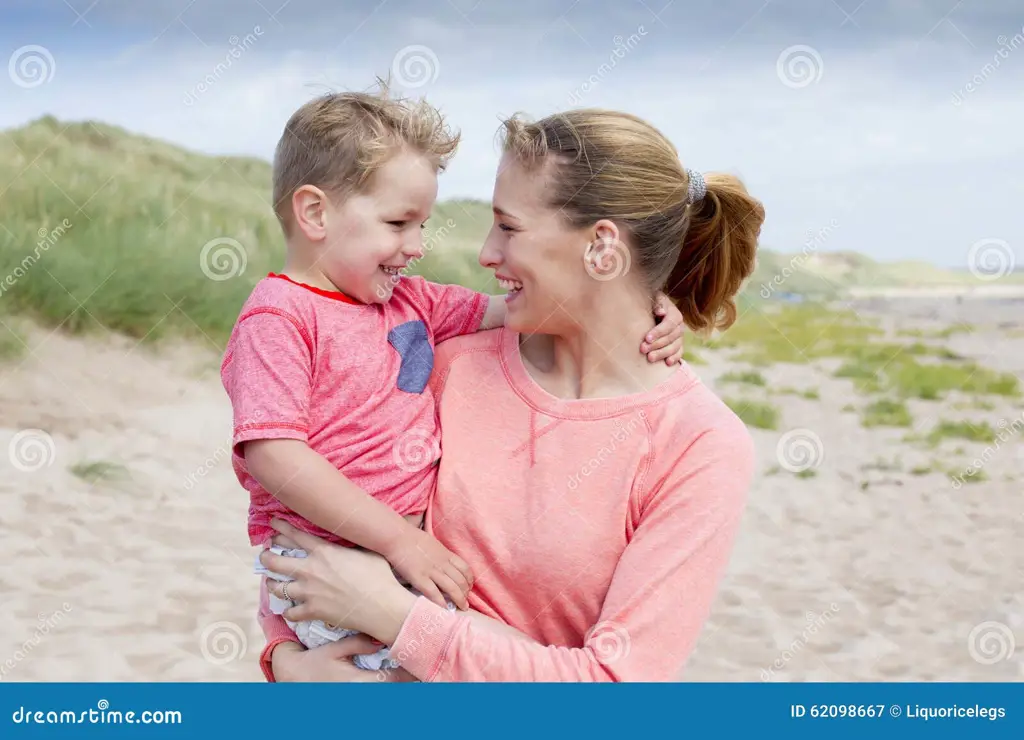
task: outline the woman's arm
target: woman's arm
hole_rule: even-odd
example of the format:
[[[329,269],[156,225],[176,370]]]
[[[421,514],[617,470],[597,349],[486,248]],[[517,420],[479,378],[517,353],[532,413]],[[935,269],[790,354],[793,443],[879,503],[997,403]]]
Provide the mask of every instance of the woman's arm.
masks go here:
[[[676,681],[698,638],[713,603],[719,581],[726,568],[752,476],[754,456],[749,436],[742,427],[736,432],[701,437],[660,481],[646,502],[639,525],[619,561],[598,619],[582,640],[582,647],[543,646],[490,631],[465,616],[442,610],[418,598],[390,649],[408,671],[424,681]],[[379,626],[382,634],[393,627],[386,623]]]

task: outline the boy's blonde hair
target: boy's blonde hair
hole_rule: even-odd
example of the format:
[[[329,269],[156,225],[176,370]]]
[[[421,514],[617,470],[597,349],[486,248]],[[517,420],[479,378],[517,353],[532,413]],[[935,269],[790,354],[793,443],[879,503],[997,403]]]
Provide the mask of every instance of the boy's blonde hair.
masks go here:
[[[439,171],[443,171],[458,145],[461,134],[450,130],[439,110],[422,99],[412,100],[392,95],[385,81],[380,80],[378,93],[328,93],[305,104],[291,116],[276,147],[273,165],[273,194],[274,210],[286,234],[290,231],[292,216],[291,197],[302,185],[314,185],[334,197],[343,198],[366,189],[374,173],[397,152],[406,147],[426,157]]]

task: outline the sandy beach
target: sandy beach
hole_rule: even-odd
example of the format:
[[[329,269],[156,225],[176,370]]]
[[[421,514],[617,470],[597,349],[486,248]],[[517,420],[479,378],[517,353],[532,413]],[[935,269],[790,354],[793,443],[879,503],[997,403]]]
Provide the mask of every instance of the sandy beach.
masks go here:
[[[987,455],[991,443],[949,439],[933,450],[904,441],[907,429],[862,426],[857,410],[866,403],[848,379],[832,377],[838,361],[824,358],[805,365],[777,364],[759,369],[768,385],[741,389],[744,396],[773,402],[782,412],[777,430],[753,429],[759,456],[758,472],[733,560],[708,624],[683,678],[692,681],[1024,680],[1024,424],[1024,405],[1018,398],[992,397],[990,407],[973,409],[971,396],[954,394],[940,402],[910,400],[916,430],[942,419],[986,420],[1008,438]],[[260,681],[256,660],[263,639],[254,619],[257,583],[245,531],[246,498],[234,479],[229,460],[230,413],[216,374],[219,356],[212,347],[185,345],[152,350],[122,337],[79,339],[35,329],[27,333],[31,352],[0,366],[3,522],[0,555],[8,565],[0,576],[8,623],[0,633],[0,681]],[[938,331],[956,321],[970,321],[976,329],[942,339],[949,350],[987,367],[1024,377],[1024,311],[1020,302],[872,298],[852,307],[890,330]],[[704,381],[729,396],[740,392],[718,380],[735,365],[728,350],[700,351],[707,363],[693,366]],[[933,462],[955,469],[984,454],[986,481],[957,487]],[[817,390],[818,398],[779,393],[786,387]]]

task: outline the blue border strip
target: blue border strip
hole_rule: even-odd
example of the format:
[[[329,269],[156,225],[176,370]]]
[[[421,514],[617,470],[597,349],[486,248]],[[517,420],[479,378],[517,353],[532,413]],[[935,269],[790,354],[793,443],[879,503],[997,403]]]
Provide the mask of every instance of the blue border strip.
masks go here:
[[[416,684],[406,685],[346,684],[179,684],[175,683],[93,684],[0,684],[0,738],[77,737],[289,738],[311,740],[326,735],[343,738],[394,736],[421,738],[497,737],[616,738],[730,738],[745,732],[759,738],[776,729],[787,738],[949,738],[1024,737],[1024,683],[967,684],[963,683],[755,684],[707,683],[590,685],[538,684]]]

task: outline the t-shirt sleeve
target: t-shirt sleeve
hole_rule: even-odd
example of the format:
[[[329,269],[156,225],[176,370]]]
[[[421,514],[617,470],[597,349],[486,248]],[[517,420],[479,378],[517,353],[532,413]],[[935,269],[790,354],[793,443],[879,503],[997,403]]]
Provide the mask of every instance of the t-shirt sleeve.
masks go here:
[[[435,344],[456,336],[472,333],[479,329],[488,305],[488,296],[458,285],[446,285],[430,282],[418,276],[405,278],[408,282],[408,287],[428,312],[430,325]]]
[[[244,442],[260,439],[293,439],[308,441],[313,365],[312,338],[300,320],[288,312],[275,308],[265,307],[254,311],[241,318],[229,345],[229,351],[222,366],[222,380],[233,407],[233,445],[239,453]]]

